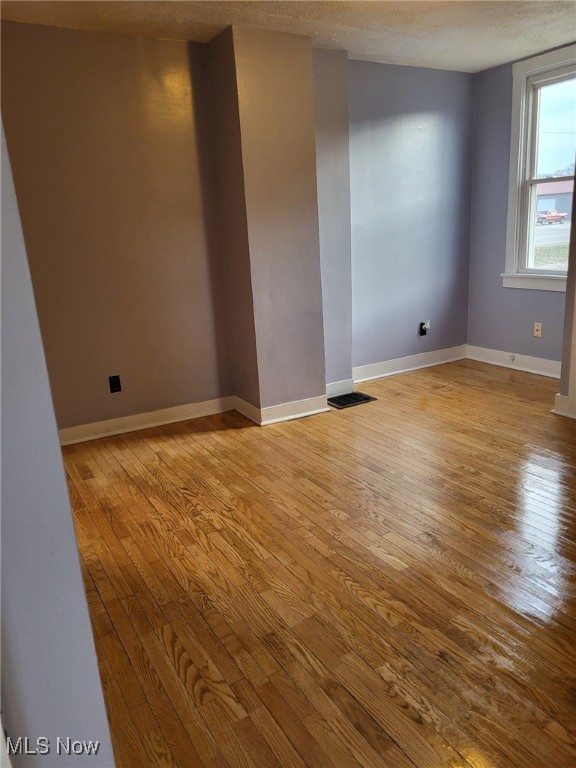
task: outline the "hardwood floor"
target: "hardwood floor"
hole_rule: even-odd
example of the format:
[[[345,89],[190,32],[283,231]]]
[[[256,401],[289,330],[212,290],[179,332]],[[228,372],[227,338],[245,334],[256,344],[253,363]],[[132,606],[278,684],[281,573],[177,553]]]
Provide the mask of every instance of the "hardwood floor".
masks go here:
[[[377,402],[259,429],[236,412],[67,447],[64,451],[84,575],[117,762],[119,767],[170,766],[332,766],[562,768],[576,765],[576,423],[549,413],[559,382],[466,360],[364,384],[358,388],[378,398]]]

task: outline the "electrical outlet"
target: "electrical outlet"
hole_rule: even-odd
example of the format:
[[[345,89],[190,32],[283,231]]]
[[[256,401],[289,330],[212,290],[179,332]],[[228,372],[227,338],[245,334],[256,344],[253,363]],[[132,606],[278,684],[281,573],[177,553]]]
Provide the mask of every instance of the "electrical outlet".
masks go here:
[[[534,322],[534,337],[538,337],[538,338],[542,337],[542,323],[538,322]]]
[[[109,377],[109,385],[110,393],[114,393],[121,392],[122,389],[121,384],[120,375],[113,375]]]

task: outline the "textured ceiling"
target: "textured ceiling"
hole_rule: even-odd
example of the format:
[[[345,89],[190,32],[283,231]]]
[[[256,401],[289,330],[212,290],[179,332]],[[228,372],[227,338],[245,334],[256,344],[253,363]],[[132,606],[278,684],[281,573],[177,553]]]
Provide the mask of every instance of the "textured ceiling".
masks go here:
[[[160,2],[133,0],[127,2],[55,1],[3,0],[1,7],[2,19],[66,27],[206,42],[230,24],[310,36],[316,46],[347,50],[351,59],[475,72],[572,42],[576,39],[576,6],[572,0],[494,0],[487,2],[481,0],[378,2],[325,0],[321,2],[290,2],[249,0]]]

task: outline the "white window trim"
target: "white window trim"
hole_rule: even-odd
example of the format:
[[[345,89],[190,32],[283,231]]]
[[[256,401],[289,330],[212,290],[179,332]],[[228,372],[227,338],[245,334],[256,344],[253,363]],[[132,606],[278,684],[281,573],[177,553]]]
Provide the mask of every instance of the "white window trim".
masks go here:
[[[519,250],[521,218],[521,190],[523,182],[525,146],[528,139],[525,118],[526,86],[528,78],[537,75],[543,74],[547,71],[573,64],[576,59],[576,45],[572,45],[513,64],[513,85],[510,154],[505,271],[502,275],[503,287],[555,291],[566,291],[566,276],[545,273],[539,274],[519,272],[520,255]]]

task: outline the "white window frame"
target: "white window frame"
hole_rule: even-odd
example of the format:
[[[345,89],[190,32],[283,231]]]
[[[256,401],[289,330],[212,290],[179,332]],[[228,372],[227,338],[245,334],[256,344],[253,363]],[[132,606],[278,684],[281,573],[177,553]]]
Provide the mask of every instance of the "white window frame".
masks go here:
[[[571,45],[513,64],[513,86],[507,224],[505,271],[502,275],[504,287],[566,292],[566,275],[556,273],[530,272],[524,268],[527,246],[527,230],[529,198],[526,185],[526,171],[530,161],[529,152],[533,151],[530,145],[533,138],[530,130],[533,125],[530,112],[531,104],[530,91],[533,83],[538,84],[553,75],[555,71],[567,67],[576,67],[576,45]],[[574,177],[561,177],[567,180]]]

